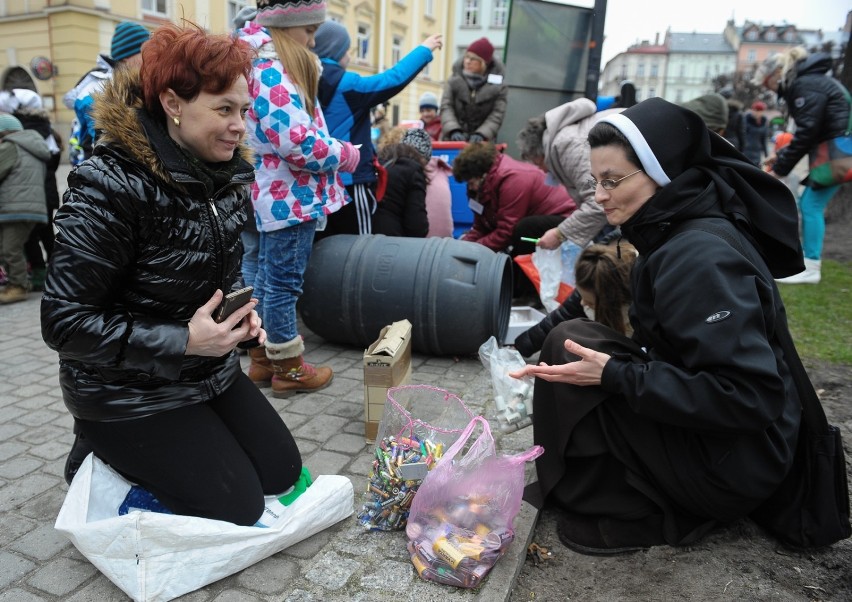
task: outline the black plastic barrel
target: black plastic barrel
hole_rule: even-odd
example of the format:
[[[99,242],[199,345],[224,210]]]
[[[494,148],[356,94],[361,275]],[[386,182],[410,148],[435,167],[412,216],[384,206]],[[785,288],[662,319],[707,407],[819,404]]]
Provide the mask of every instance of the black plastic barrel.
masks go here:
[[[365,347],[375,341],[382,327],[406,318],[412,323],[412,345],[415,350],[426,354],[443,355],[475,353],[481,344],[493,335],[502,343],[507,332],[511,309],[512,273],[509,257],[475,243],[448,238],[410,238],[379,235],[335,235],[316,242],[305,276],[304,289],[297,309],[305,326],[328,341]]]

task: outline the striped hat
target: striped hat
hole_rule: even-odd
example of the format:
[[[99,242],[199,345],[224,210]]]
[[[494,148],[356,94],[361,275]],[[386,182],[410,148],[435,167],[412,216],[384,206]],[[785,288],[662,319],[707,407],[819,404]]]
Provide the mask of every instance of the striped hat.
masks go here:
[[[254,22],[264,27],[285,28],[305,26],[323,23],[326,19],[326,0],[258,0],[257,4],[258,12]]]
[[[112,39],[111,48],[111,58],[115,61],[119,61],[133,56],[140,53],[142,44],[149,40],[150,36],[149,31],[140,25],[129,21],[125,21],[118,24],[115,29]]]

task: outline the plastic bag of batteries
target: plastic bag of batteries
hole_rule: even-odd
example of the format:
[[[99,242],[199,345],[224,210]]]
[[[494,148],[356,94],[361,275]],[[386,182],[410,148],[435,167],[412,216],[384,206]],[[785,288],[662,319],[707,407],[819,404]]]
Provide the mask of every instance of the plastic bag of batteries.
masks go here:
[[[405,530],[412,501],[422,482],[441,460],[444,451],[455,442],[473,417],[473,413],[459,397],[439,388],[425,385],[409,385],[388,389],[384,412],[378,431],[375,450],[363,504],[356,518],[365,529],[377,531]]]
[[[532,404],[534,384],[534,377],[528,376],[518,379],[509,376],[509,372],[526,367],[526,362],[517,350],[499,347],[496,338],[492,336],[479,347],[479,357],[484,367],[490,371],[494,397],[494,413],[488,417],[496,422],[500,431],[504,433],[512,432],[532,424]]]

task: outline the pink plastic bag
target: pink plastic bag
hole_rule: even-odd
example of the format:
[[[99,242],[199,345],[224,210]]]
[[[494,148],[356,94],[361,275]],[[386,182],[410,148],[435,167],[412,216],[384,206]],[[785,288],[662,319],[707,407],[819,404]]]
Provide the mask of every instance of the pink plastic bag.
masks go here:
[[[463,588],[476,588],[506,550],[514,537],[513,521],[520,509],[524,485],[525,464],[543,454],[542,446],[535,446],[518,455],[497,454],[488,422],[484,417],[474,417],[458,439],[445,453],[441,461],[423,482],[412,503],[406,533],[409,540],[408,547],[412,562],[421,578]],[[476,425],[482,426],[482,433],[471,441]]]

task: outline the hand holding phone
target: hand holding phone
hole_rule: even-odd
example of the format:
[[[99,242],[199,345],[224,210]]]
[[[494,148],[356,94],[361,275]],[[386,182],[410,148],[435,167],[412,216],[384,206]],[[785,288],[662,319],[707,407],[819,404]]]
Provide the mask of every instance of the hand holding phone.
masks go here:
[[[253,292],[253,287],[250,286],[234,291],[226,295],[221,303],[213,314],[213,318],[217,323],[221,323],[231,315],[235,311],[243,306],[251,300]]]

